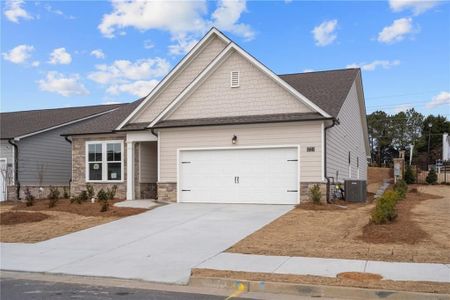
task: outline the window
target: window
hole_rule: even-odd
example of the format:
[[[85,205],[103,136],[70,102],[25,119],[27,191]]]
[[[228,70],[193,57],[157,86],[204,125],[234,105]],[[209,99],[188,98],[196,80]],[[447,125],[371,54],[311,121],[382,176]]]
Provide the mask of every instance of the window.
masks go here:
[[[232,71],[231,74],[231,87],[234,88],[239,87],[240,84],[239,71]]]
[[[123,177],[123,141],[104,141],[102,142],[87,142],[86,146],[88,155],[87,156],[87,181],[122,181]]]

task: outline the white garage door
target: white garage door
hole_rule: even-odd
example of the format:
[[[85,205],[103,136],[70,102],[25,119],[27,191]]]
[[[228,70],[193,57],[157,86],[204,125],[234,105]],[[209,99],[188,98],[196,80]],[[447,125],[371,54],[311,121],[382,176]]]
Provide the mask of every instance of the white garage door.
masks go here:
[[[255,203],[278,204],[293,204],[298,203],[298,151],[296,146],[291,148],[269,148],[247,149],[205,150],[188,150],[180,151],[179,164],[179,202],[231,203]]]

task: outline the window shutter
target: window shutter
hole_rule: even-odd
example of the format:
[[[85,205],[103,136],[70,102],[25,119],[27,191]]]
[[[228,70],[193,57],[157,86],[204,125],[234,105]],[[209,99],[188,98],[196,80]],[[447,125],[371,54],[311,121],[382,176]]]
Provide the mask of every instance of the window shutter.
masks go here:
[[[239,71],[232,71],[231,74],[231,86],[232,88],[239,87],[240,82],[239,81]]]

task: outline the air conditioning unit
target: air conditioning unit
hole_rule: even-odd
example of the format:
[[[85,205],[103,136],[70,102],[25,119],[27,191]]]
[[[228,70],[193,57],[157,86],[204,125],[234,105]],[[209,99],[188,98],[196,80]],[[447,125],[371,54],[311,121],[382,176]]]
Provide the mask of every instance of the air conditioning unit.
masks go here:
[[[345,192],[345,200],[351,202],[366,202],[367,198],[367,184],[365,180],[345,180],[344,186]]]

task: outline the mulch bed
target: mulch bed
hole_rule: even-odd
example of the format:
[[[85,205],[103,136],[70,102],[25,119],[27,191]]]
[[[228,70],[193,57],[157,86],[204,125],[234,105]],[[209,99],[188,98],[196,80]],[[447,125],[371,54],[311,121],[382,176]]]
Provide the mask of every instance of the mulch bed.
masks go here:
[[[58,211],[71,213],[89,217],[91,216],[108,217],[124,217],[138,214],[147,211],[147,209],[138,208],[116,207],[112,204],[123,200],[109,200],[109,209],[105,212],[100,212],[101,207],[101,203],[82,202],[84,203],[79,204],[75,202],[71,204],[69,199],[59,199],[54,207],[48,208],[49,200],[36,200],[33,206],[27,207],[25,203],[21,202],[16,203],[16,205],[10,210],[31,211]]]
[[[321,204],[315,204],[311,202],[301,203],[296,206],[296,208],[300,209],[318,211],[331,211],[340,210],[353,209],[361,207],[371,203],[374,201],[374,193],[367,193],[367,201],[362,203],[356,202],[350,202],[342,200],[336,200],[335,203],[331,204],[319,203]]]
[[[0,214],[0,225],[12,225],[26,223],[39,222],[46,219],[50,217],[49,215],[38,212],[23,212],[19,211],[19,212],[8,211]]]
[[[354,280],[357,281],[378,281],[383,279],[382,275],[372,273],[352,272],[344,272],[337,274],[337,278]]]
[[[363,232],[360,239],[366,242],[375,244],[396,243],[415,244],[429,237],[428,233],[423,230],[413,219],[413,214],[412,209],[422,201],[432,199],[438,199],[443,197],[419,192],[416,189],[408,193],[406,199],[398,201],[397,208],[398,216],[392,223],[386,224],[375,224],[370,222],[363,228]]]

